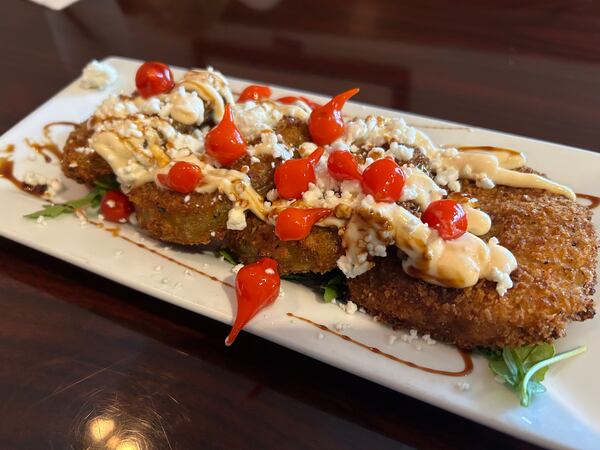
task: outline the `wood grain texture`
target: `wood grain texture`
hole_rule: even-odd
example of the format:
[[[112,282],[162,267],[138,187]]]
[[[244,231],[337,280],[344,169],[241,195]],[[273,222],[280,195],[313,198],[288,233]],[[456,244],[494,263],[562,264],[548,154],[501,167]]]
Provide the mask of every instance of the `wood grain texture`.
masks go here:
[[[220,1],[178,0],[83,0],[59,13],[23,0],[1,1],[0,47],[2,74],[0,86],[0,131],[6,130],[79,74],[89,59],[113,55],[162,60],[182,66],[213,65],[228,74],[330,94],[351,86],[362,86],[361,101],[588,148],[600,151],[600,7],[597,2],[566,0],[460,1],[422,0],[417,2],[353,0],[324,2],[313,0],[300,2],[269,0]],[[112,435],[135,440],[155,449],[231,448],[423,448],[427,449],[496,448],[530,449],[535,447],[246,334],[231,349],[222,345],[228,327],[123,287],[9,241],[0,239],[0,449],[29,449],[106,448]],[[91,441],[86,427],[99,416],[113,421],[114,430],[100,446]]]

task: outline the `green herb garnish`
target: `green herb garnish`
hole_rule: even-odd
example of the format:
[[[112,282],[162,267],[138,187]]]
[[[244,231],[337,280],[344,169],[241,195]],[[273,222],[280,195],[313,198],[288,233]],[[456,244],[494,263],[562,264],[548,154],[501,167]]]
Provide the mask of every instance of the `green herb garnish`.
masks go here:
[[[223,248],[222,248],[218,250],[219,257],[220,256],[226,261],[233,265],[237,265],[238,263],[234,256],[227,250]]]
[[[283,279],[298,282],[316,290],[317,289],[322,292],[323,299],[325,303],[330,303],[333,299],[342,300],[346,298],[347,288],[345,276],[338,270],[335,270],[322,275],[313,273],[290,274],[282,276]]]
[[[86,207],[97,208],[100,204],[101,200],[105,193],[109,191],[118,190],[119,186],[114,176],[106,176],[95,181],[95,186],[88,194],[81,198],[63,203],[54,203],[43,205],[43,209],[37,211],[26,215],[23,217],[34,219],[41,217],[55,218],[63,214],[72,214],[78,209]]]
[[[522,406],[527,407],[533,395],[545,392],[546,390],[542,383],[550,365],[577,355],[586,351],[586,347],[582,346],[556,355],[554,345],[545,343],[543,344],[518,347],[514,348],[508,347],[501,349],[478,349],[481,353],[489,359],[489,366],[493,373],[504,381],[516,394],[519,398]]]
[[[335,299],[337,300],[341,300],[345,298],[347,293],[347,280],[345,276],[341,273],[335,273],[333,276],[321,284],[321,288],[324,290],[323,294],[323,298],[326,303],[328,303]]]

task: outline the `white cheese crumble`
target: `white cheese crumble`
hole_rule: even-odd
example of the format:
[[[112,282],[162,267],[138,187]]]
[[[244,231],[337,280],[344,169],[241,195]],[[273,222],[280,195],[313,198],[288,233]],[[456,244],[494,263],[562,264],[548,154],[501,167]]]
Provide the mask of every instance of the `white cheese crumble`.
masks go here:
[[[456,383],[456,387],[459,391],[464,392],[469,391],[470,389],[470,384],[467,382],[462,381]]]
[[[231,271],[235,274],[237,274],[244,266],[244,264],[238,264],[233,267],[232,267]]]
[[[227,225],[227,229],[232,230],[242,230],[246,228],[247,224],[244,210],[239,207],[235,206],[229,210],[228,215]]]
[[[345,303],[340,302],[336,302],[336,303],[341,310],[350,315],[351,315],[355,314],[358,309],[358,306],[353,302],[349,300]]]
[[[81,86],[86,89],[93,89],[102,90],[111,85],[117,80],[118,76],[117,71],[111,66],[109,64],[100,62],[96,60],[93,60],[86,65],[82,72]]]

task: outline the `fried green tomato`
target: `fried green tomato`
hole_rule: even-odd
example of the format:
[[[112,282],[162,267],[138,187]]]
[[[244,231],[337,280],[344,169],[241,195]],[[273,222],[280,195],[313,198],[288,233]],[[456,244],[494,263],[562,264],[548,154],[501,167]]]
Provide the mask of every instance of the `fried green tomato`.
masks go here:
[[[128,195],[134,206],[137,219],[140,227],[157,239],[174,243],[187,245],[200,244],[206,244],[214,240],[222,239],[225,233],[229,210],[233,205],[225,196],[217,194],[204,194],[192,193],[188,196],[172,191],[159,188],[153,183],[147,183],[131,191]]]
[[[314,272],[319,273],[325,273],[335,268],[337,259],[343,254],[341,240],[336,229],[319,227],[314,227],[308,237],[299,241],[281,241],[274,233],[274,227],[253,216],[248,215],[247,220],[247,227],[240,231],[229,231],[225,238],[225,245],[239,260],[245,264],[254,262],[263,257],[269,257],[275,259],[279,264],[279,270],[281,274]]]
[[[375,268],[349,282],[349,298],[394,327],[414,328],[437,339],[463,348],[516,346],[546,342],[564,336],[567,323],[571,321],[582,321],[593,317],[595,313],[592,297],[596,280],[595,270],[598,247],[590,210],[562,196],[535,189],[523,189],[500,186],[489,190],[477,188],[472,183],[464,182],[464,193],[479,200],[478,206],[491,216],[493,225],[484,240],[494,236],[513,253],[518,262],[518,268],[510,275],[515,285],[502,297],[496,292],[495,283],[482,280],[474,286],[464,289],[446,288],[429,284],[406,275],[395,255],[378,260]]]
[[[65,176],[83,184],[92,185],[96,179],[113,173],[112,169],[102,157],[88,147],[88,140],[92,133],[87,121],[81,123],[71,132],[63,149],[63,154],[61,160],[61,167]]]

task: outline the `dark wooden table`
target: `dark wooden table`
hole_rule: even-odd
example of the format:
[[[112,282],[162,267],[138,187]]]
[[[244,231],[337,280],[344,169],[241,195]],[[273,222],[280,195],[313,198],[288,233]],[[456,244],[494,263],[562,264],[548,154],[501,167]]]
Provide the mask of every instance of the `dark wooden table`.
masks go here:
[[[361,101],[593,149],[600,150],[600,3],[570,0],[445,1],[439,0],[400,1],[345,0],[332,2],[271,0],[83,0],[59,13],[23,0],[2,0],[0,30],[0,131],[5,131],[72,79],[90,59],[112,55],[161,60],[183,66],[213,65],[227,74],[331,94],[350,86],[362,86]],[[6,240],[0,239],[0,449],[90,449],[85,426],[97,415],[111,415],[121,431],[129,430],[154,449],[245,448],[437,448],[501,448],[528,449],[532,446],[249,335],[227,349],[222,343],[229,327],[153,299]]]

